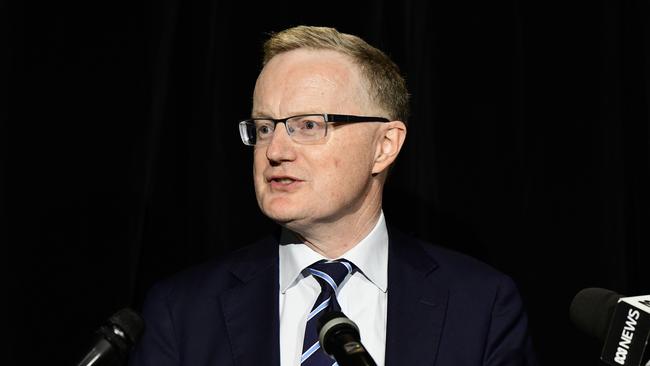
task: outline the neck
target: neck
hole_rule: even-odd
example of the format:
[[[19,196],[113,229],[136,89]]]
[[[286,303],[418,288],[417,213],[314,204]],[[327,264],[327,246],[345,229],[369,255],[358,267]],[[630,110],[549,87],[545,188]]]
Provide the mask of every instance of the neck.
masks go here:
[[[358,244],[361,240],[367,236],[377,223],[381,214],[381,199],[378,204],[361,207],[358,211],[332,221],[325,223],[311,225],[307,228],[301,228],[297,230],[289,227],[290,230],[294,231],[303,242],[313,250],[327,258],[333,259],[338,258]]]

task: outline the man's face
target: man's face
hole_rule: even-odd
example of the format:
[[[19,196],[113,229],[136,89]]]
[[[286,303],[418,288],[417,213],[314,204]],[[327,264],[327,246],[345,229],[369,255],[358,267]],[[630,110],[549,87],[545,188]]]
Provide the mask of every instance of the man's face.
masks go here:
[[[257,199],[261,210],[273,220],[299,232],[310,225],[333,222],[354,214],[377,198],[371,187],[373,165],[379,139],[378,128],[379,123],[358,123],[334,126],[330,123],[325,140],[320,143],[304,145],[294,142],[288,135],[284,124],[278,124],[271,141],[268,145],[254,147],[254,180]],[[356,66],[345,55],[332,51],[298,49],[275,56],[265,66],[256,83],[253,104],[253,117],[281,118],[308,113],[326,113],[380,116],[384,114],[376,108],[372,108]]]

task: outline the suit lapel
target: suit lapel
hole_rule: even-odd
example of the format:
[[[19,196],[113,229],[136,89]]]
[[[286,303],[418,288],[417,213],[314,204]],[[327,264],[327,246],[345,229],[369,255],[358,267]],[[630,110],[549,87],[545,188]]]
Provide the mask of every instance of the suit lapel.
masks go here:
[[[231,343],[235,365],[279,365],[279,319],[278,296],[279,289],[278,278],[278,245],[277,240],[269,239],[250,250],[232,267],[232,274],[242,283],[221,295],[221,302],[226,326]]]
[[[443,327],[447,304],[448,290],[444,285],[434,283],[432,279],[433,273],[438,265],[414,240],[394,230],[390,230],[389,258],[388,269],[388,304],[386,354],[386,366],[403,365],[417,366],[422,365],[434,365],[441,333]]]

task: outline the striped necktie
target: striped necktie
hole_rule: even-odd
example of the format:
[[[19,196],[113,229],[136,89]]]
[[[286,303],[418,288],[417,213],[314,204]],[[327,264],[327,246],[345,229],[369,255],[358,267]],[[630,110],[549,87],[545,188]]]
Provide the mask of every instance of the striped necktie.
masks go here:
[[[320,345],[318,341],[317,324],[319,317],[330,311],[340,311],[341,309],[336,297],[338,287],[348,275],[352,274],[356,267],[350,262],[344,259],[332,261],[321,260],[307,267],[305,271],[312,275],[319,283],[321,287],[321,292],[307,318],[303,348],[301,359],[301,366],[329,366],[336,365],[336,362],[332,359],[320,349]]]

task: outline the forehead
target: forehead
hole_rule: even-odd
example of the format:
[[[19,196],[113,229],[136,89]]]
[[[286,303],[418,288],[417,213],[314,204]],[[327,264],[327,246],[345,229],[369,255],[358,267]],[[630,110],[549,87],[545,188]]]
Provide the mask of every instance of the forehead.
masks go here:
[[[345,113],[356,113],[363,109],[367,101],[367,93],[357,67],[348,56],[335,51],[324,50],[297,49],[277,55],[270,60],[259,75],[255,88],[253,100],[253,114],[271,114],[276,117],[284,117],[294,114],[312,112]]]

